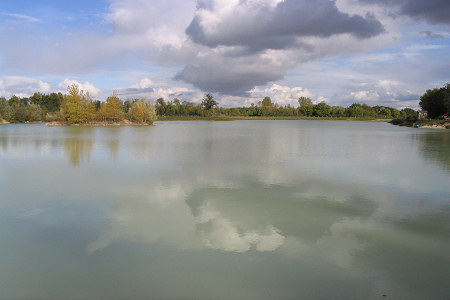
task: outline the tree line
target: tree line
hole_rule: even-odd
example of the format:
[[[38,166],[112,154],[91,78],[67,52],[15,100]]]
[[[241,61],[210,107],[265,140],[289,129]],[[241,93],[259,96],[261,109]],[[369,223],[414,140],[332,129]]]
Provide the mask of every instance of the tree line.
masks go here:
[[[123,101],[114,93],[106,99],[106,102],[94,101],[88,92],[83,91],[76,85],[72,85],[67,89],[67,94],[57,93],[45,94],[35,93],[30,97],[20,98],[14,95],[8,100],[0,96],[0,118],[10,122],[31,122],[48,121],[63,122],[68,124],[103,123],[115,123],[127,120],[133,122],[151,124],[158,116],[163,117],[218,117],[222,116],[233,117],[285,117],[316,118],[399,119],[413,121],[417,120],[417,112],[410,108],[399,109],[383,106],[370,106],[366,104],[355,103],[347,107],[339,106],[331,106],[324,102],[314,104],[310,98],[304,97],[299,98],[297,107],[289,105],[283,106],[273,103],[270,97],[266,97],[260,102],[246,106],[230,108],[221,108],[210,93],[204,96],[200,104],[180,100],[176,98],[167,102],[162,98],[157,99],[155,105],[144,99],[136,99]],[[428,90],[420,99],[421,108],[428,111],[428,116],[434,118],[450,111],[450,83],[439,89]]]
[[[298,99],[299,106],[295,107],[290,105],[282,106],[272,102],[271,97],[266,97],[258,103],[247,106],[231,108],[225,108],[219,107],[211,94],[206,94],[200,105],[191,102],[181,101],[176,98],[172,101],[167,102],[162,98],[157,99],[155,106],[156,110],[158,116],[197,116],[202,117],[219,116],[242,117],[296,117],[339,118],[359,118],[363,119],[380,118],[390,119],[395,118],[416,118],[417,114],[415,110],[408,108],[400,110],[394,108],[382,106],[369,106],[365,104],[354,103],[348,107],[338,106],[330,106],[324,102],[314,104],[310,98],[302,97]]]
[[[152,124],[156,119],[156,113],[155,108],[151,103],[145,99],[140,99],[128,100],[124,102],[120,100],[115,92],[105,100],[107,102],[94,101],[88,92],[79,89],[78,85],[73,85],[67,88],[67,94],[57,93],[46,94],[34,93],[33,96],[20,98],[16,96],[12,96],[8,101],[4,97],[0,97],[0,118],[13,123],[34,122],[39,122],[43,121],[67,124],[111,123],[130,122],[144,124]]]

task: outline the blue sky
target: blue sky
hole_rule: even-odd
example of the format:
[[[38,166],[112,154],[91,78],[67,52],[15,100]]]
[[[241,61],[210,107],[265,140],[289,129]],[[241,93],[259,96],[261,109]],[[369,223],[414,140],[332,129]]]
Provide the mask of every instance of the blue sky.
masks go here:
[[[296,105],[300,96],[310,97],[315,102],[325,101],[329,104],[347,106],[355,102],[396,107],[418,107],[418,98],[429,88],[441,87],[450,80],[450,2],[445,0],[335,0],[201,0],[197,1],[177,0],[39,1],[1,0],[0,8],[0,96],[28,96],[36,92],[47,93],[66,90],[68,85],[75,83],[98,99],[103,100],[115,90],[124,99],[145,97],[152,100],[162,97],[169,101],[176,97],[183,101],[199,102],[205,93],[211,92],[223,107],[255,104],[267,95],[281,105]]]

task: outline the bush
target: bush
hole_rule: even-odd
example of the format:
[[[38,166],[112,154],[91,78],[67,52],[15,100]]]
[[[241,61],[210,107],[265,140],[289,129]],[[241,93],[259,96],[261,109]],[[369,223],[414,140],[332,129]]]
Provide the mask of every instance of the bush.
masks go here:
[[[133,102],[129,110],[128,114],[131,121],[141,123],[152,124],[156,119],[156,112],[155,108],[150,102],[143,100],[135,100],[137,101]]]
[[[47,113],[45,117],[45,121],[50,122],[65,122],[65,115],[64,111],[60,110],[61,111],[51,112]]]

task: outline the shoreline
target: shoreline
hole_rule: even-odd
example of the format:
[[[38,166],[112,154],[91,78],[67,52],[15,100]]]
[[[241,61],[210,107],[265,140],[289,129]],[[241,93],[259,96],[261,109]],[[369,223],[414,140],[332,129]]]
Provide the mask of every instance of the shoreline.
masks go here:
[[[123,121],[115,122],[105,122],[99,121],[84,123],[70,124],[66,122],[53,121],[49,122],[41,122],[43,123],[47,126],[90,126],[94,127],[99,126],[97,127],[118,126],[149,126],[153,124],[151,124],[138,122],[134,122],[126,120],[121,120]]]
[[[409,127],[414,128],[433,129],[446,130],[450,129],[450,121],[448,120],[425,120],[415,121],[401,120],[395,119],[390,122],[392,125],[399,126]]]
[[[446,120],[434,120],[412,121],[393,119],[377,119],[355,118],[326,118],[312,117],[284,116],[272,116],[274,117],[262,116],[249,117],[229,116],[204,117],[198,116],[163,116],[154,121],[166,122],[179,121],[230,121],[249,120],[253,121],[268,120],[286,120],[309,121],[346,121],[369,122],[382,122],[389,123],[396,126],[401,126],[414,128],[435,129],[445,130],[446,129],[450,129],[450,121]],[[69,124],[66,122],[55,121],[45,122],[46,121],[38,122],[12,123],[0,118],[0,125],[13,124],[23,124],[42,123],[48,126],[84,126],[97,127],[120,126],[148,126],[153,124],[134,122],[128,120],[124,120],[117,122],[109,122],[97,121],[80,124]]]
[[[227,121],[250,120],[296,120],[319,121],[357,121],[380,122],[389,122],[393,119],[384,119],[362,118],[351,118],[347,117],[341,118],[325,117],[327,118],[313,117],[284,116],[213,116],[209,117],[195,116],[161,116],[155,121]]]

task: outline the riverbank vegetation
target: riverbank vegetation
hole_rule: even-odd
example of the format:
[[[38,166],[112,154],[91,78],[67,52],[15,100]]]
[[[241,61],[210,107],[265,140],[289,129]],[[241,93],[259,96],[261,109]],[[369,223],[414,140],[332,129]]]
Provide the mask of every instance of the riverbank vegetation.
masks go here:
[[[423,115],[426,115],[426,117],[419,118],[416,112],[410,112],[406,118],[394,118],[391,122],[392,124],[402,126],[430,128],[435,128],[450,129],[450,121],[448,116],[450,113],[450,84],[448,83],[441,88],[438,88],[427,90],[420,98],[419,104],[423,111]]]
[[[389,122],[394,125],[411,127],[422,128],[427,128],[446,129],[450,129],[450,121],[448,120],[438,120],[434,119],[418,120],[409,120],[393,119],[393,120]]]
[[[167,102],[161,98],[158,99],[155,106],[159,120],[198,119],[298,119],[359,119],[363,120],[376,119],[390,119],[398,117],[406,117],[406,113],[402,110],[401,111],[391,107],[377,106],[371,107],[365,104],[361,104],[355,103],[346,108],[341,106],[330,106],[324,102],[313,104],[311,99],[304,97],[298,99],[299,106],[295,107],[290,105],[282,106],[272,102],[271,97],[266,97],[261,101],[256,104],[252,104],[248,106],[229,108],[218,107],[217,104],[212,105],[210,104],[212,96],[208,93],[204,98],[201,104],[197,104],[176,99]]]
[[[122,102],[115,93],[106,99],[106,102],[94,101],[88,93],[79,89],[78,85],[72,85],[67,89],[67,94],[57,93],[46,94],[34,93],[33,97],[25,98],[21,98],[14,96],[7,100],[3,97],[0,97],[0,119],[13,123],[36,122],[48,122],[52,125],[94,125],[131,124],[152,124],[156,119],[156,112],[155,108],[151,103],[145,99],[136,99],[129,101]]]
[[[307,119],[352,120],[384,120],[388,121],[393,119],[392,123],[413,126],[418,120],[417,112],[410,108],[399,109],[383,106],[371,106],[364,104],[355,103],[347,107],[339,106],[331,106],[324,102],[314,104],[311,99],[304,97],[299,98],[297,107],[289,105],[283,106],[273,103],[270,97],[266,97],[257,103],[246,106],[230,108],[221,108],[211,94],[206,94],[199,105],[193,102],[181,101],[176,98],[170,101],[160,98],[156,100],[155,105],[144,99],[121,100],[115,92],[103,102],[92,99],[88,92],[80,90],[78,86],[74,85],[68,88],[67,94],[57,93],[46,94],[36,93],[30,97],[19,98],[13,95],[8,101],[4,97],[0,97],[0,120],[5,120],[12,123],[33,122],[50,122],[54,124],[82,124],[101,125],[124,124],[152,124],[156,119],[163,120],[226,120],[249,119]],[[421,98],[420,106],[424,109],[429,109],[432,117],[446,110],[448,113],[450,88],[448,83],[444,88],[427,91]]]
[[[441,88],[437,88],[428,90],[421,96],[419,104],[421,108],[427,112],[429,118],[434,119],[438,118],[441,116],[450,114],[450,83],[448,83]]]

